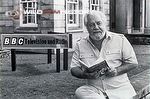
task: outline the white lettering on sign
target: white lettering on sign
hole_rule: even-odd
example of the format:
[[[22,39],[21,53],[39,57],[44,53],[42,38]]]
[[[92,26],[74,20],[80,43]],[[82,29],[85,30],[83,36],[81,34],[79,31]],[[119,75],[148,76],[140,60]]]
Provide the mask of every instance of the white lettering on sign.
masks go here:
[[[8,38],[5,38],[4,41],[4,45],[8,45],[10,40],[9,36]]]
[[[43,11],[41,10],[24,10],[24,14],[43,14]]]
[[[14,45],[17,43],[17,38],[12,38],[12,40],[11,44]]]
[[[23,38],[19,38],[18,43],[19,45],[23,45],[24,41],[24,39]]]
[[[4,40],[4,45],[23,45],[24,43],[24,38],[23,37],[19,38],[15,37],[6,37]]]

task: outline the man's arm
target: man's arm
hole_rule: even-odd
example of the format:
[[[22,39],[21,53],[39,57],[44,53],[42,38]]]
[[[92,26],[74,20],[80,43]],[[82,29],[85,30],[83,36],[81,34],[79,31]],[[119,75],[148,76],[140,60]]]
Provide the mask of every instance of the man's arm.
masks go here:
[[[129,72],[131,70],[136,68],[137,66],[138,68],[138,64],[124,63],[124,64],[118,67],[116,67],[117,75],[121,75],[121,74]]]
[[[106,73],[106,76],[112,77],[116,76],[129,72],[129,71],[138,67],[138,64],[124,63],[126,64],[124,64],[120,66],[115,68],[116,69],[110,70]]]
[[[79,67],[74,67],[72,68],[71,69],[71,74],[76,77],[82,79],[95,79],[100,77],[101,75],[102,77],[101,72],[97,71],[96,71],[92,73],[88,73],[84,71],[84,70]]]
[[[111,76],[115,76],[120,75],[124,73],[126,73],[135,68],[138,67],[138,64],[135,53],[133,49],[133,48],[130,43],[126,38],[126,37],[123,36],[122,49],[122,62],[123,62],[121,66],[115,68],[109,71],[108,71],[106,75]]]
[[[80,67],[75,67],[71,68],[71,74],[76,77],[78,78],[85,79],[87,78],[87,74],[82,71]]]
[[[125,36],[123,36],[122,47],[122,56],[123,60],[121,61],[123,61],[122,65],[116,68],[116,69],[118,73],[118,75],[129,72],[131,70],[137,67],[138,65],[137,59],[133,48],[132,46]]]

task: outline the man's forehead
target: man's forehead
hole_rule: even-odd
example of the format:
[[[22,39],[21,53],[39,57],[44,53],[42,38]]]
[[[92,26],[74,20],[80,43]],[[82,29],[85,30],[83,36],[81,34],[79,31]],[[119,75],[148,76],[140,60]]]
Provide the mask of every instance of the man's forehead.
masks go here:
[[[102,21],[101,17],[97,15],[93,15],[89,14],[87,17],[88,21]]]

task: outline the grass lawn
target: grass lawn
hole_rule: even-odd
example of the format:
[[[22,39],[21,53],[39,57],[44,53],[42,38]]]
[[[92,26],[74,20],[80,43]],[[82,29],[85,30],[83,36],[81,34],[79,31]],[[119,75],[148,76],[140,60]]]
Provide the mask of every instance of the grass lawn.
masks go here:
[[[11,71],[10,58],[11,57],[5,58],[0,60],[2,64],[0,64],[0,93],[0,99],[71,99],[73,96],[76,89],[77,88],[85,83],[85,81],[76,78],[72,76],[71,75],[69,71],[63,71],[62,66],[62,61],[61,62],[61,71],[60,73],[56,73],[56,68],[55,63],[56,65],[55,55],[53,55],[52,63],[51,64],[47,64],[47,55],[45,54],[17,54],[17,70],[14,72]],[[139,68],[136,69],[130,72],[129,71],[129,76],[132,83],[137,91],[144,87],[144,84],[148,84],[149,82],[148,76],[150,75],[149,69],[150,65],[149,61],[149,55],[147,54],[141,53],[143,54],[137,54],[137,56],[139,63]],[[70,64],[72,53],[70,53],[69,56],[69,64]],[[61,55],[61,61],[62,57]],[[141,74],[138,73],[142,73],[141,72],[143,73]],[[137,75],[135,74],[139,74],[139,75]]]

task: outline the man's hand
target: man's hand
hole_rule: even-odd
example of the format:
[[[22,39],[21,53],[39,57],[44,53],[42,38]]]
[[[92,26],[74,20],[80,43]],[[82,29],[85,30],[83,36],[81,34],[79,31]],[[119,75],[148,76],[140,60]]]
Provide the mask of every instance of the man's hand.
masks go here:
[[[100,72],[102,71],[96,71],[92,73],[89,73],[85,71],[87,70],[82,71],[84,70],[79,67],[74,67],[72,68],[71,69],[71,74],[76,77],[82,79],[96,79],[102,76],[103,75],[105,75]]]
[[[105,74],[106,76],[111,77],[117,76],[117,69],[112,69],[108,70]]]
[[[87,79],[96,79],[102,76],[103,75],[105,75],[100,71],[96,71],[91,73],[84,72],[87,77]]]

